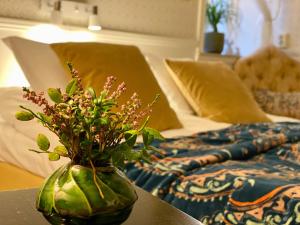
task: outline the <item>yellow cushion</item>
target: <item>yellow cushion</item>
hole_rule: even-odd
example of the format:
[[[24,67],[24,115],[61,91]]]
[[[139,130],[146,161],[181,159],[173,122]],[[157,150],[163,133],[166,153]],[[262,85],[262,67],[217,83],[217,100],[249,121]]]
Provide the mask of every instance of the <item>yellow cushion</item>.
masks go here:
[[[262,110],[260,109],[250,93],[237,76],[225,63],[219,62],[206,62],[180,61],[166,60],[167,67],[168,67],[172,76],[184,95],[198,115],[220,122],[235,123],[269,122],[270,121]]]
[[[71,62],[81,75],[83,83],[85,87],[92,86],[96,91],[100,91],[105,83],[106,77],[112,75],[116,77],[120,83],[123,81],[127,84],[127,90],[123,97],[120,100],[120,105],[126,101],[134,92],[138,92],[144,106],[152,102],[156,95],[156,94],[160,94],[160,99],[154,106],[149,125],[150,126],[159,130],[173,129],[182,127],[175,113],[170,107],[166,97],[160,88],[150,68],[146,62],[144,57],[137,47],[132,46],[98,43],[57,43],[50,45],[54,50],[60,59],[61,63],[66,67],[66,61]]]
[[[44,178],[40,177],[29,172],[21,169],[8,163],[0,162],[0,191],[14,189],[34,188],[41,186],[44,180]]]

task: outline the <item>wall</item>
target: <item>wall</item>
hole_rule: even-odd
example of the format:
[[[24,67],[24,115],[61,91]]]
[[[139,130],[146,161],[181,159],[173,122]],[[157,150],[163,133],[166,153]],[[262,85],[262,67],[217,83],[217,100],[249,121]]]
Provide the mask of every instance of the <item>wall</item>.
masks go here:
[[[240,55],[246,55],[250,54],[260,47],[273,43],[273,44],[278,45],[279,41],[279,35],[288,33],[290,37],[289,42],[289,47],[285,51],[299,58],[300,54],[300,16],[299,12],[300,8],[300,0],[239,0],[239,24],[237,34],[235,38],[235,44],[240,50]],[[265,14],[262,13],[264,6],[266,9]],[[280,5],[280,11],[277,10]]]
[[[273,27],[274,31],[273,30],[274,35],[273,39],[275,43],[277,42],[278,44],[278,38],[280,34],[283,34],[288,33],[290,37],[289,40],[289,47],[285,50],[289,53],[294,56],[298,58],[300,57],[300,13],[299,15],[300,7],[300,1],[298,0],[282,0],[282,7],[278,18],[274,23]]]
[[[141,33],[175,37],[184,38],[195,38],[196,34],[197,12],[198,0],[115,0],[88,0],[84,1],[76,0],[79,2],[86,2],[98,5],[99,11],[99,16],[101,24],[105,29],[117,30]],[[49,15],[40,11],[40,0],[0,0],[0,17],[18,18],[45,22],[49,21]],[[79,18],[64,18],[65,24],[84,26],[87,24],[87,19],[78,17]]]
[[[239,48],[239,53],[242,55],[248,55],[256,49],[265,44],[264,29],[268,26],[265,24],[263,14],[262,14],[256,1],[254,0],[240,0],[239,3],[239,10],[238,16],[239,21],[238,32],[236,32],[236,47]]]

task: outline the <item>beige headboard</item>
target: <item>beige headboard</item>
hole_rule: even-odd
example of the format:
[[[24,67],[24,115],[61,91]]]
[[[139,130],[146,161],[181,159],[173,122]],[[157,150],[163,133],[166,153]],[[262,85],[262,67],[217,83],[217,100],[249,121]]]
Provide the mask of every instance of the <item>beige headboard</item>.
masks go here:
[[[246,85],[250,90],[261,89],[267,89],[272,91],[283,92],[289,92],[300,91],[300,62],[297,61],[291,58],[279,49],[274,46],[268,46],[247,57],[239,59],[235,66],[235,70],[239,76]]]

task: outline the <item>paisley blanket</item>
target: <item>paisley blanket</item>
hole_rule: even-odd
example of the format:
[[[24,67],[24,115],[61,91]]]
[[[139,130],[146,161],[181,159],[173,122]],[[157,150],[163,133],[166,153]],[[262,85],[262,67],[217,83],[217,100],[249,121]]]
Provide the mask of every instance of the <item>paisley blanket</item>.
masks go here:
[[[300,123],[276,123],[272,124],[237,125],[222,130],[199,133],[192,136],[169,139],[161,143],[156,143],[156,147],[163,149],[163,155],[154,155],[152,164],[143,163],[127,164],[127,176],[139,186],[199,220],[205,224],[215,224],[264,225],[268,224],[273,225],[285,225],[300,224]]]

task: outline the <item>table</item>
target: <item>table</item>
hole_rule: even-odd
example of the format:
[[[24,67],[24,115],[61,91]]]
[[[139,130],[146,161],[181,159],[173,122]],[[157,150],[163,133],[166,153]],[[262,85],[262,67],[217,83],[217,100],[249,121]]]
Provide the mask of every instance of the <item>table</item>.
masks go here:
[[[197,59],[196,60],[201,62],[202,61],[221,61],[227,64],[231,67],[233,68],[233,67],[239,58],[239,56],[235,55],[225,55],[210,53],[199,53],[201,54],[197,55]]]
[[[137,187],[135,188],[139,197],[128,220],[123,223],[123,225],[203,225],[200,222],[163,201],[158,198],[153,196],[147,192]],[[49,225],[40,212],[35,209],[35,197],[38,189],[28,189],[24,190],[5,191],[0,192],[0,225]]]

